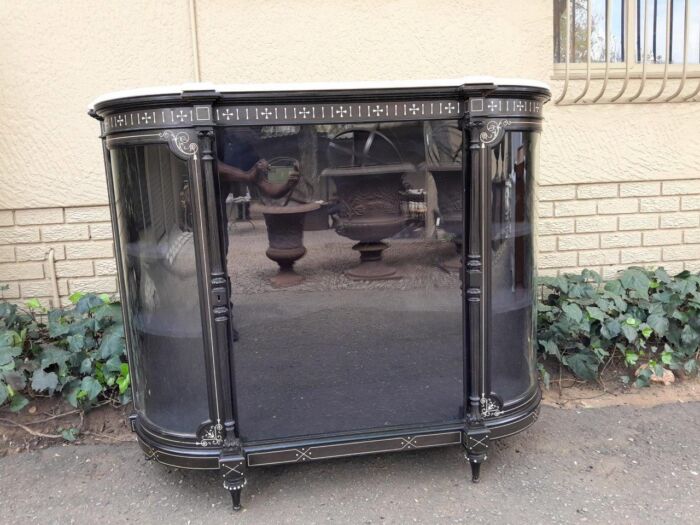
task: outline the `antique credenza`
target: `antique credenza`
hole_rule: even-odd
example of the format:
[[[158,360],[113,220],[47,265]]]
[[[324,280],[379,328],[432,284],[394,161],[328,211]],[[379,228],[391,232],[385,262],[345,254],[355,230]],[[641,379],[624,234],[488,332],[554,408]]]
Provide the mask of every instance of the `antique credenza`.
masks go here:
[[[89,111],[100,123],[134,397],[132,427],[147,458],[175,467],[219,470],[237,508],[249,467],[460,444],[465,448],[475,482],[492,440],[518,433],[536,421],[540,396],[535,367],[534,194],[543,106],[551,96],[546,86],[536,82],[479,77],[450,81],[288,85],[190,85],[115,93],[97,99]]]

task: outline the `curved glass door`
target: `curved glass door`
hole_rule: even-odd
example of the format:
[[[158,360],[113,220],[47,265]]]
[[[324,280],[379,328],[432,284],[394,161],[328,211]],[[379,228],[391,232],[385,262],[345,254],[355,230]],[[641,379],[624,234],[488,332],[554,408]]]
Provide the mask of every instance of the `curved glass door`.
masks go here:
[[[491,182],[491,200],[490,204],[491,226],[490,256],[491,260],[491,313],[489,323],[489,355],[491,390],[507,403],[525,394],[536,385],[534,346],[536,315],[534,284],[535,273],[533,235],[535,174],[538,164],[539,133],[527,131],[508,131],[499,144],[488,150],[488,166]]]
[[[135,384],[134,400],[139,416],[168,432],[194,435],[202,422],[208,419],[207,388],[192,219],[191,183],[186,161],[177,158],[165,144],[116,146],[111,152],[111,158],[116,212],[121,250],[121,268],[126,287],[122,300],[126,306],[132,360],[131,369]]]

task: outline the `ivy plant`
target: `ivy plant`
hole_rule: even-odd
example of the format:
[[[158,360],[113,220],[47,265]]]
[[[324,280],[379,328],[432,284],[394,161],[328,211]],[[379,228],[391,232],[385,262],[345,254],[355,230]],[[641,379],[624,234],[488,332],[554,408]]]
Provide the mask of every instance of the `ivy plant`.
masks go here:
[[[110,399],[122,404],[130,401],[130,377],[125,351],[124,330],[120,307],[106,295],[76,293],[70,296],[71,306],[46,311],[36,299],[28,301],[25,309],[6,302],[0,302],[0,406],[8,402],[12,411],[19,411],[29,403],[27,396],[61,394],[73,407],[85,409],[104,399]]]
[[[541,296],[538,306],[538,340],[541,353],[544,357],[554,358],[580,378],[595,381],[605,363],[616,359],[636,373],[635,385],[646,386],[653,375],[662,376],[665,370],[682,371],[688,375],[697,374],[700,339],[700,275],[685,271],[672,277],[662,267],[655,270],[632,267],[620,273],[616,278],[604,283],[598,273],[588,270],[575,274],[540,278]],[[540,367],[546,383],[548,379],[544,368]],[[629,382],[629,376],[622,376],[623,382]]]

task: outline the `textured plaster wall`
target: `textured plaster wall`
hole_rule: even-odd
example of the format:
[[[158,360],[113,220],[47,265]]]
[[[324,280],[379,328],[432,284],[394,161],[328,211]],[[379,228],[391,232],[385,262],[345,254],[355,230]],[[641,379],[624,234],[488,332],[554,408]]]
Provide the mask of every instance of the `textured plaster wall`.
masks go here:
[[[57,0],[50,2],[0,0],[5,15],[0,43],[0,209],[38,208],[105,204],[106,194],[97,123],[85,115],[86,106],[95,96],[111,90],[193,81],[193,65],[187,0],[131,1]],[[550,0],[484,2],[479,0],[441,1],[395,0],[297,1],[197,0],[202,80],[216,82],[265,82],[432,78],[481,74],[528,77],[549,82],[552,72],[552,6]],[[700,104],[607,105],[592,107],[555,107],[552,103],[547,107],[540,180],[543,185],[589,182],[696,178],[700,157]]]

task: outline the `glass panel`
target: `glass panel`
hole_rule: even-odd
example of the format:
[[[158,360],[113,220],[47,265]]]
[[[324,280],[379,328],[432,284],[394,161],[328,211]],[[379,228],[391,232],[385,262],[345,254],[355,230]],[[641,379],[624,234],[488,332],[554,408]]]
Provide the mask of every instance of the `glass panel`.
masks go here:
[[[554,0],[554,62],[559,63],[565,62],[567,34],[570,41],[570,52],[569,61],[573,63],[583,63],[587,62],[588,50],[587,36],[588,28],[588,0]],[[624,38],[625,32],[624,7],[624,0],[590,0],[591,18],[591,63],[606,63],[606,54],[607,24],[609,24],[610,39],[609,48],[609,58],[611,63],[624,61]],[[566,5],[568,1],[569,7],[569,13],[570,27],[568,31],[566,25]],[[607,2],[612,2],[610,20],[606,20],[607,16]]]
[[[489,151],[489,163],[492,185],[491,218],[491,290],[492,302],[489,353],[490,357],[492,390],[506,401],[514,399],[526,392],[535,383],[534,338],[536,323],[536,314],[534,288],[533,232],[534,178],[538,161],[537,157],[539,134],[532,132],[508,132],[500,143]]]
[[[228,213],[227,269],[232,280],[235,371],[240,433],[245,441],[461,420],[463,403],[462,307],[456,247],[461,243],[461,136],[454,122],[400,122],[356,125],[274,126],[223,129],[218,137],[220,198]]]
[[[187,163],[173,156],[166,144],[117,147],[110,152],[115,191],[116,211],[122,255],[121,261],[126,287],[124,301],[129,315],[131,351],[134,361],[131,368],[136,380],[135,404],[141,416],[168,431],[194,434],[201,423],[208,418],[208,407],[201,321],[192,222],[192,201]]]

